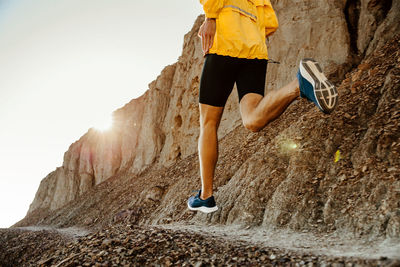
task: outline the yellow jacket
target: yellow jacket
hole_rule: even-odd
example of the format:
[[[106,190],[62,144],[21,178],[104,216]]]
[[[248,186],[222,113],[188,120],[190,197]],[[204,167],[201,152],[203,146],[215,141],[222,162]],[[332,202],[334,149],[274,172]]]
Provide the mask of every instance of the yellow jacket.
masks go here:
[[[216,32],[213,45],[209,52],[215,54],[241,58],[254,59],[252,58],[268,59],[268,55],[266,43],[266,37],[274,33],[278,27],[278,21],[275,13],[269,0],[200,0],[207,18],[216,18]]]

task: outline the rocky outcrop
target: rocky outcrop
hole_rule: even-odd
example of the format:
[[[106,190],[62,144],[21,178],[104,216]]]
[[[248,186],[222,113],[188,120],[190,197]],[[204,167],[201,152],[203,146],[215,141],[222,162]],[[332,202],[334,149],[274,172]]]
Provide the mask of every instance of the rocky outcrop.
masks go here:
[[[392,125],[392,115],[400,108],[389,99],[398,99],[397,72],[390,69],[399,67],[392,61],[383,61],[388,57],[399,57],[388,50],[380,55],[374,53],[400,31],[396,18],[400,15],[399,2],[364,0],[334,1],[272,1],[279,17],[280,29],[269,39],[270,57],[282,63],[268,65],[267,90],[279,88],[295,76],[297,62],[304,56],[317,58],[334,81],[344,81],[341,86],[341,104],[334,116],[326,117],[297,100],[283,116],[260,134],[249,133],[241,127],[236,92],[229,98],[219,132],[221,148],[216,180],[217,197],[223,208],[212,216],[196,215],[195,220],[216,223],[291,227],[295,229],[310,229],[314,226],[326,230],[338,228],[366,234],[399,236],[399,217],[396,210],[396,190],[389,188],[389,182],[398,183],[393,175],[398,173],[396,124]],[[183,207],[190,189],[198,186],[198,164],[196,158],[198,131],[198,88],[203,59],[197,32],[203,20],[201,15],[196,21],[192,30],[185,36],[182,55],[176,63],[165,68],[159,77],[149,85],[149,91],[113,113],[114,127],[110,132],[98,132],[92,129],[65,152],[64,163],[42,181],[25,221],[33,223],[43,222],[61,224],[96,223],[99,210],[103,210],[103,219],[112,221],[112,215],[122,207],[135,211],[135,222],[156,223],[191,219]],[[332,158],[338,152],[342,160],[335,163]],[[348,71],[360,62],[359,67],[349,75]],[[89,209],[94,205],[103,207],[97,210]],[[373,220],[373,211],[381,216]],[[374,62],[376,57],[382,57],[381,61]],[[85,208],[85,215],[79,214]]]

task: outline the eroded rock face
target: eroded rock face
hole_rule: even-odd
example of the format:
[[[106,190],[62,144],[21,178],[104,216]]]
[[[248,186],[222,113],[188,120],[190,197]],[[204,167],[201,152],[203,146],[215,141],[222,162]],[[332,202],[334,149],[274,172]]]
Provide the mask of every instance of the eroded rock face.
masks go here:
[[[400,238],[400,122],[400,35],[386,45],[384,51],[376,51],[349,74],[339,87],[341,99],[336,111],[331,115],[324,115],[312,104],[306,105],[305,101],[292,104],[282,116],[259,133],[248,133],[241,127],[237,128],[221,141],[220,158],[216,171],[215,184],[215,197],[220,208],[217,212],[207,215],[200,213],[191,214],[186,209],[184,202],[190,194],[190,189],[200,185],[184,178],[199,175],[190,169],[196,167],[193,163],[182,163],[167,172],[179,177],[170,183],[163,199],[150,214],[150,219],[146,216],[142,219],[146,223],[162,223],[178,220],[188,220],[194,223],[253,226],[260,226],[267,229],[280,227],[303,231],[338,231],[342,234],[374,238],[384,236],[391,238]],[[144,203],[137,199],[137,203]]]
[[[102,133],[91,130],[71,146],[65,154],[63,165],[47,176],[42,182],[27,215],[37,210],[54,210],[80,197],[89,190],[112,177],[128,176],[140,178],[147,168],[153,173],[183,161],[192,161],[197,149],[198,127],[198,89],[203,61],[200,43],[197,32],[204,18],[200,16],[189,33],[185,36],[182,55],[176,63],[165,68],[157,79],[150,84],[148,92],[114,112],[114,130]],[[220,158],[220,166],[230,163],[230,170],[219,167],[216,180],[219,200],[227,207],[211,218],[211,222],[226,223],[277,225],[288,225],[296,229],[322,220],[326,225],[345,225],[351,219],[336,213],[339,205],[328,182],[319,194],[328,196],[324,201],[309,197],[296,197],[311,183],[319,184],[327,171],[331,179],[349,179],[348,175],[340,173],[335,167],[322,165],[325,156],[305,149],[300,157],[290,157],[280,146],[264,148],[269,142],[279,144],[297,136],[303,131],[302,138],[315,135],[321,144],[320,153],[335,153],[342,136],[331,136],[327,141],[324,134],[317,131],[317,127],[327,127],[326,122],[321,118],[310,115],[303,118],[310,121],[316,118],[316,126],[305,129],[305,122],[288,120],[281,123],[294,123],[293,127],[274,132],[274,137],[265,138],[250,134],[242,129],[239,136],[244,137],[243,144],[254,144],[247,152],[227,147],[226,155],[238,153],[235,158]],[[399,1],[301,1],[286,0],[272,2],[279,18],[280,28],[269,40],[269,56],[282,64],[272,64],[268,65],[267,91],[279,88],[294,78],[300,58],[313,57],[319,60],[326,71],[334,81],[341,81],[349,69],[365,55],[370,55],[400,30],[396,20],[399,16]],[[168,203],[161,205],[160,210],[147,218],[145,222],[162,222],[162,218],[180,218],[177,212],[169,211],[187,197],[181,189],[187,190],[194,182],[187,179],[198,180],[198,169],[195,158],[190,169],[185,169],[186,176],[169,187],[144,183],[139,195],[149,201],[169,199]],[[226,106],[219,132],[220,139],[239,130],[241,122],[235,89]],[[355,168],[360,174],[366,163],[357,160],[371,154],[365,154],[371,144],[357,146],[349,156],[353,155]],[[352,92],[362,85],[361,78],[371,66],[369,62],[349,79]],[[383,156],[388,155],[387,139],[379,139],[377,153]],[[363,119],[370,118],[367,108],[361,102],[359,116]],[[397,216],[387,219],[384,215],[396,236],[395,226],[399,224]],[[386,187],[380,186],[374,195],[388,192]],[[376,137],[376,132],[365,132],[366,136]],[[130,206],[142,201],[133,197]],[[250,152],[255,154],[244,163],[240,160],[249,157]],[[170,180],[178,178],[167,176]]]
[[[109,179],[57,210],[42,212],[37,209],[17,225],[22,226],[40,223],[60,226],[112,224],[121,211],[128,211],[135,215],[129,222],[133,224],[156,224],[174,222],[253,226],[265,228],[288,228],[300,231],[332,232],[336,230],[341,235],[356,235],[372,240],[377,237],[400,238],[400,128],[400,36],[392,40],[380,50],[375,51],[350,73],[338,88],[341,96],[339,105],[332,115],[324,115],[314,105],[303,100],[294,102],[283,115],[259,133],[251,133],[239,125],[220,140],[220,155],[214,183],[216,200],[220,208],[217,212],[207,215],[188,211],[185,201],[200,186],[198,161],[196,153],[165,168],[160,168],[156,163],[142,174],[136,175],[120,171],[113,179]],[[47,190],[53,190],[57,176],[50,173],[41,186]],[[52,200],[42,193],[42,202],[49,205]]]
[[[350,52],[350,39],[344,11],[345,7],[342,1],[302,1],[281,0],[277,1],[271,1],[277,13],[279,21],[279,27],[276,33],[269,38],[269,57],[282,63],[278,65],[274,64],[268,64],[268,69],[267,81],[268,89],[278,89],[294,79],[298,69],[298,62],[303,58],[308,57],[312,57],[319,60],[323,68],[329,75],[340,76],[344,77],[344,73],[341,69],[343,65],[350,64],[349,60]]]

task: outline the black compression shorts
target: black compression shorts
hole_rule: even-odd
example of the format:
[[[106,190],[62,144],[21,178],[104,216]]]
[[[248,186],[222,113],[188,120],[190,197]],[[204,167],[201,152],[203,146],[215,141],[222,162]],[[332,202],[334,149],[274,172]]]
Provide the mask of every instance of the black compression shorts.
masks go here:
[[[202,73],[200,84],[199,103],[220,107],[224,107],[229,96],[232,91],[235,81],[237,88],[240,102],[243,96],[249,93],[255,93],[264,96],[264,92],[267,66],[268,60],[262,59],[251,59],[237,58],[212,54],[208,54],[206,57]]]

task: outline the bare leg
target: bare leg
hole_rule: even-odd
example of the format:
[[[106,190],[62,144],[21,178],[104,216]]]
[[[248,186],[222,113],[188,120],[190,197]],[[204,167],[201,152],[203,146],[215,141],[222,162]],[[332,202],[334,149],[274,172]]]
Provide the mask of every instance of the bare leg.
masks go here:
[[[263,97],[261,95],[253,93],[246,94],[241,100],[240,105],[240,109],[243,122],[244,126],[250,130],[255,132],[259,131],[265,127],[269,122],[271,122],[282,114],[289,105],[292,102],[300,95],[299,86],[297,79],[287,85],[283,87],[278,90],[273,91],[269,93]]]
[[[286,86],[278,90],[271,92],[264,97],[258,94],[248,94],[243,97],[240,103],[240,108],[244,125],[252,131],[259,131],[269,123],[283,113],[289,104],[299,96],[299,87],[297,79]],[[218,141],[217,132],[223,112],[223,107],[216,107],[204,104],[199,104],[200,112],[200,134],[198,144],[200,167],[202,186],[200,198],[204,200],[213,195],[213,182],[216,164],[218,159]]]
[[[202,186],[200,198],[204,200],[211,196],[213,192],[213,181],[215,169],[218,158],[218,141],[217,132],[221,119],[223,112],[223,107],[216,107],[204,104],[199,104],[200,112],[200,134],[198,144],[199,157],[200,163],[200,167]]]

